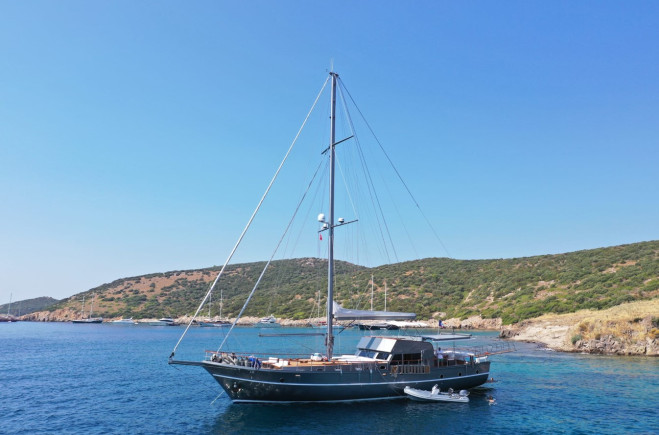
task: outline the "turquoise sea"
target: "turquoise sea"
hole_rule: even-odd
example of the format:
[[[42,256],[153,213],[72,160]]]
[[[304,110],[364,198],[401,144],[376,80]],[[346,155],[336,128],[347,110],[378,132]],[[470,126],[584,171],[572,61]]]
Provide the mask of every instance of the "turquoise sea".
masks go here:
[[[168,366],[167,358],[183,330],[179,327],[122,326],[107,324],[85,325],[19,322],[0,324],[0,434],[42,433],[155,434],[257,433],[312,434],[324,433],[359,434],[443,433],[468,434],[500,433],[659,434],[659,359],[638,357],[608,357],[551,352],[532,344],[516,343],[517,351],[492,357],[492,376],[498,381],[472,391],[469,404],[448,403],[428,404],[406,400],[326,405],[258,405],[232,404],[212,378],[200,367]],[[218,349],[221,332],[219,328],[191,328],[176,357],[202,359],[204,349]],[[258,337],[257,328],[238,328],[234,339],[244,346],[261,349],[280,346],[282,339]],[[337,337],[338,351],[351,353],[362,331],[346,330]],[[476,331],[472,344],[486,345],[497,341],[497,333]],[[316,342],[300,343],[301,337],[295,341],[312,352]],[[495,397],[496,405],[490,405],[486,399],[489,394]]]

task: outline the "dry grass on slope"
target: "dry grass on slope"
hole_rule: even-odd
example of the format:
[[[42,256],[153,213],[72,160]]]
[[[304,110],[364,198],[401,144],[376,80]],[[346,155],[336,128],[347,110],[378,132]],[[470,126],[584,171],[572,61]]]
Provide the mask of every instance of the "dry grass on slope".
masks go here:
[[[659,318],[659,299],[645,301],[638,301],[624,304],[601,311],[585,310],[567,314],[547,314],[521,323],[512,327],[508,334],[501,334],[516,340],[541,342],[554,349],[566,351],[583,351],[593,353],[618,354],[633,354],[656,355],[659,332],[657,325]]]
[[[572,338],[575,342],[579,339],[584,340],[599,340],[602,336],[611,335],[615,337],[642,340],[647,338],[656,339],[659,335],[659,330],[654,323],[659,317],[659,298],[648,301],[640,301],[624,304],[601,311],[595,311],[585,310],[576,314],[583,313],[583,317],[576,324],[575,334],[582,336]]]

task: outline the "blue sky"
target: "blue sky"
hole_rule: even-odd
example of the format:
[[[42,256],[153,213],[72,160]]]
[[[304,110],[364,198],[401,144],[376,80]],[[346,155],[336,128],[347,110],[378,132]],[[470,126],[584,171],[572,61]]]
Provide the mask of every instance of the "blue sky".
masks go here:
[[[446,246],[426,242],[415,251],[401,251],[399,260],[440,255],[463,259],[515,257],[557,253],[659,239],[659,35],[657,2],[549,2],[339,1],[330,3],[293,1],[211,2],[135,1],[1,1],[0,12],[0,302],[47,295],[60,299],[121,277],[222,264],[321,87],[332,62]],[[266,260],[272,251],[269,228],[260,229],[235,261]],[[412,225],[412,238],[427,239],[427,227]],[[277,202],[263,219],[278,222]]]

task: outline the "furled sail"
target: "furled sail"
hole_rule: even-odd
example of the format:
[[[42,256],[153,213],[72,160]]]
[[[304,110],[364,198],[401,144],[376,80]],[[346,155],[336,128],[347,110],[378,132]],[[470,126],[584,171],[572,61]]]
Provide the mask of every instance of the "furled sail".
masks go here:
[[[415,313],[398,312],[388,311],[355,310],[342,308],[340,304],[333,302],[333,315],[336,320],[378,320],[382,321],[391,320],[413,320],[417,317]]]

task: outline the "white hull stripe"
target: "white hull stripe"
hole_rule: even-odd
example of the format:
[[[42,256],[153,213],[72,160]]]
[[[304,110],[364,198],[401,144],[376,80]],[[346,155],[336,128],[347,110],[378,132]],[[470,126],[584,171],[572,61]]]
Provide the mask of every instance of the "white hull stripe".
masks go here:
[[[471,375],[451,377],[452,378],[412,380],[405,381],[385,382],[350,383],[336,384],[299,383],[265,381],[235,377],[217,374],[213,374],[214,377],[248,382],[253,383],[257,383],[275,385],[303,386],[310,387],[316,387],[365,386],[390,385],[393,384],[404,384],[406,385],[429,382],[442,382],[444,381],[462,379],[472,377],[488,376],[490,372],[483,372],[483,373]]]

